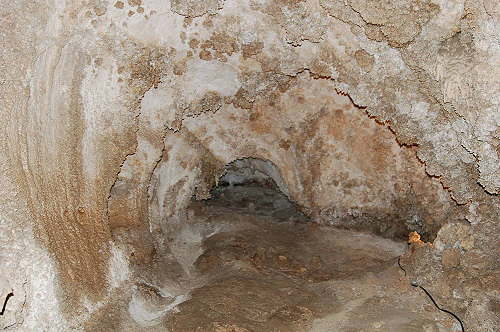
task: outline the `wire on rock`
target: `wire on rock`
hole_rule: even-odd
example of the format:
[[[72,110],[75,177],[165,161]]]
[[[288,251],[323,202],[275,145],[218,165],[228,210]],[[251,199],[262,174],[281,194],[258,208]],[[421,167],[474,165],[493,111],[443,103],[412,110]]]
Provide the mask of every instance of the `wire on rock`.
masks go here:
[[[418,288],[422,289],[425,293],[431,300],[437,309],[443,312],[447,313],[455,318],[460,324],[462,332],[466,332],[465,331],[464,325],[462,321],[457,315],[452,312],[442,308],[438,305],[432,296],[425,288],[421,286],[416,282],[412,282],[411,285]],[[401,256],[399,256],[397,261],[400,268],[404,273],[406,278],[407,273],[406,271],[403,267],[400,262]]]
[[[7,303],[10,298],[11,297],[15,295],[13,294],[15,293],[11,292],[8,294],[7,295],[3,304],[2,311],[1,309],[0,315],[4,315],[6,308]]]
[[[398,259],[398,261],[397,261],[400,268],[404,273],[405,277],[407,276],[407,272],[406,271],[402,266],[400,262],[401,256],[399,256]]]
[[[438,305],[430,293],[423,287],[415,283],[412,283],[412,286],[417,287],[423,290],[431,300],[438,310],[449,314],[453,316],[460,324],[462,332],[465,332],[464,326],[462,321],[461,320],[457,315],[452,312],[442,308],[438,306]]]

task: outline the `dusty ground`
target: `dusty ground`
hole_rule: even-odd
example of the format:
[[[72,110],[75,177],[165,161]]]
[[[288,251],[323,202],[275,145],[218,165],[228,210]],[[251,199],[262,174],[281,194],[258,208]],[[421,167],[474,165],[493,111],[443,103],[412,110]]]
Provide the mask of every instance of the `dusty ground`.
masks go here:
[[[398,264],[398,258],[406,249],[407,244],[369,234],[317,225],[295,209],[285,196],[269,188],[261,188],[254,186],[230,186],[215,192],[216,199],[207,201],[194,201],[187,211],[187,220],[170,230],[173,238],[170,254],[175,263],[163,264],[164,274],[177,274],[175,282],[144,280],[135,284],[133,297],[109,307],[100,316],[95,318],[96,325],[86,327],[88,331],[142,331],[213,332],[376,331],[459,331],[455,321],[445,314],[438,311],[424,293],[411,285]],[[120,311],[119,307],[128,308],[126,313]]]

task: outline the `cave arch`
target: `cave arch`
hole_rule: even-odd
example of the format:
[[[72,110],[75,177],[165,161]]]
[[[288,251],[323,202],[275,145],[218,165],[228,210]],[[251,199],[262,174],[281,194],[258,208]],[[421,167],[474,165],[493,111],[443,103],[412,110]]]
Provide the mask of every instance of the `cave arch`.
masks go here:
[[[279,169],[272,161],[254,157],[243,157],[234,160],[226,164],[222,173],[217,182],[217,185],[227,186],[228,185],[240,185],[253,182],[263,185],[276,186],[288,197],[289,196],[288,187],[281,174]]]
[[[281,221],[309,221],[309,218],[301,211],[301,207],[290,199],[287,185],[278,168],[272,161],[251,157],[236,159],[226,164],[220,176],[211,190],[211,194],[210,199],[204,201],[209,205],[231,208],[242,213],[264,216],[269,216]]]

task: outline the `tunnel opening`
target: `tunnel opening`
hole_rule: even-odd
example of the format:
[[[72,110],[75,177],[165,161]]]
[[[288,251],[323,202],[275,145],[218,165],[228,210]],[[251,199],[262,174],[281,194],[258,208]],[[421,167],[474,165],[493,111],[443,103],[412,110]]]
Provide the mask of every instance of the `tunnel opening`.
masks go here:
[[[447,210],[423,196],[422,192],[435,194],[438,202],[446,192],[439,189],[439,183],[427,175],[413,182],[411,171],[406,179],[397,185],[396,193],[385,210],[350,206],[346,207],[334,203],[336,199],[344,199],[336,192],[331,192],[329,206],[315,206],[307,205],[307,201],[296,202],[295,198],[301,199],[302,193],[295,193],[296,197],[291,197],[288,186],[276,164],[269,160],[253,157],[245,157],[236,159],[226,164],[209,191],[208,198],[201,199],[193,195],[190,204],[197,204],[201,202],[206,208],[223,208],[231,210],[239,214],[270,217],[276,222],[292,221],[297,222],[315,222],[337,228],[371,233],[382,237],[399,241],[406,241],[411,232],[417,232],[424,242],[432,242],[435,238],[442,225],[442,220],[457,213],[457,206],[453,205],[447,206]],[[440,217],[439,221],[432,220],[431,212],[439,210]],[[410,155],[414,152],[411,148],[400,146],[401,150]],[[349,187],[349,180],[340,185]],[[342,182],[341,178],[332,180],[334,182]]]
[[[279,170],[272,161],[249,157],[235,160],[227,164],[224,169],[216,184],[210,191],[211,198],[203,201],[208,206],[216,206],[229,208],[238,213],[260,216],[267,216],[278,222],[287,221],[306,222],[311,220],[301,210],[299,206],[289,198],[288,190]]]

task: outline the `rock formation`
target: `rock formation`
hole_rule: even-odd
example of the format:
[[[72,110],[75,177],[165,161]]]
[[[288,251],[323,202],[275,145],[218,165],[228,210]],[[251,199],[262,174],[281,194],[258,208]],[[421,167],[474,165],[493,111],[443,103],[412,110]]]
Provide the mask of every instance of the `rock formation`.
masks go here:
[[[162,264],[177,264],[171,248],[193,198],[208,199],[226,165],[243,158],[255,158],[274,165],[268,175],[298,208],[316,223],[372,233],[392,239],[405,239],[410,231],[418,231],[426,245],[412,244],[401,258],[410,279],[431,287],[434,295],[461,316],[470,331],[493,331],[500,326],[499,251],[500,173],[500,2],[492,0],[394,0],[212,0],[208,1],[152,0],[42,0],[13,0],[1,5],[0,115],[2,120],[0,139],[0,304],[13,292],[0,319],[0,328],[30,331],[91,330],[110,302],[127,308],[132,286],[146,274],[158,283],[175,282],[177,277],[161,271]]]

